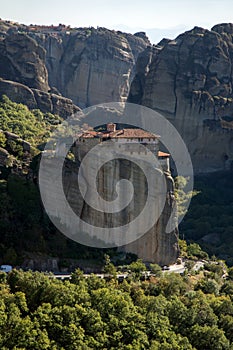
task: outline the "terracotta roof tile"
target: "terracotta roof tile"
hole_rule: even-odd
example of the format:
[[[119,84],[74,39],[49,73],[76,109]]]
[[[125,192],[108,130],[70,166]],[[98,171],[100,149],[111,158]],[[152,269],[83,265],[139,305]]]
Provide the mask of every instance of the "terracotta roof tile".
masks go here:
[[[91,130],[84,131],[82,134],[79,134],[79,137],[88,138],[100,137],[113,138],[150,138],[155,139],[160,137],[160,136],[141,129],[132,129],[129,128],[125,129],[118,130],[111,132],[107,131],[99,132]]]
[[[158,157],[170,157],[170,154],[169,153],[161,152],[163,151],[158,151]]]
[[[159,136],[144,130],[140,129],[125,129],[121,130],[117,130],[116,132],[112,132],[110,135],[111,138],[154,138],[154,139],[159,137]]]

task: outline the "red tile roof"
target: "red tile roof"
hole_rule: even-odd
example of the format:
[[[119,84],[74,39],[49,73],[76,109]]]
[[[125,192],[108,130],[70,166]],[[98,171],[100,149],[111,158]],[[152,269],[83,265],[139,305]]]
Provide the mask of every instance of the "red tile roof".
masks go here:
[[[144,130],[140,129],[132,129],[128,128],[126,129],[118,130],[114,132],[113,131],[110,135],[111,138],[150,138],[154,139],[159,137],[159,136]]]
[[[163,151],[158,151],[158,157],[170,157],[170,154],[169,153],[161,152]]]
[[[141,129],[136,129],[128,128],[130,129],[125,129],[113,131],[111,132],[107,131],[99,132],[91,130],[84,131],[83,133],[79,135],[79,137],[86,138],[92,138],[97,137],[104,138],[102,137],[111,138],[150,138],[155,139],[161,137],[159,136]]]

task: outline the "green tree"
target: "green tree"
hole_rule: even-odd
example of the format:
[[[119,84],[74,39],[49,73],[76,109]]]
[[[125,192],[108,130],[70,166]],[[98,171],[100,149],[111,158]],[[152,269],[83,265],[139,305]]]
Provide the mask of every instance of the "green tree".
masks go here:
[[[135,279],[139,279],[142,274],[142,272],[146,271],[146,267],[144,263],[143,263],[141,259],[136,260],[138,261],[133,262],[129,265],[128,266],[128,270],[132,272],[133,276]]]
[[[6,144],[6,138],[3,132],[0,131],[0,147],[4,148]]]
[[[196,290],[200,289],[201,290],[205,293],[213,294],[218,296],[220,287],[219,285],[215,280],[211,279],[203,279],[198,283],[196,284],[195,288]]]
[[[217,326],[209,327],[211,326],[204,326],[194,325],[190,330],[190,338],[192,345],[198,349],[219,350],[230,350],[230,345],[229,341],[224,334],[224,331],[220,329],[219,330]]]
[[[233,267],[230,267],[228,270],[228,275],[231,280],[233,280]]]
[[[193,243],[188,245],[187,250],[188,257],[195,257],[205,259],[203,258],[208,258],[208,254],[206,252],[202,251],[201,247],[196,243]]]
[[[150,264],[150,267],[151,273],[157,277],[161,277],[162,275],[162,271],[161,267],[157,264]]]
[[[104,259],[105,257],[105,264],[103,270],[104,274],[109,277],[112,278],[116,278],[117,274],[117,271],[113,263],[112,264],[109,256],[110,255],[105,254]]]

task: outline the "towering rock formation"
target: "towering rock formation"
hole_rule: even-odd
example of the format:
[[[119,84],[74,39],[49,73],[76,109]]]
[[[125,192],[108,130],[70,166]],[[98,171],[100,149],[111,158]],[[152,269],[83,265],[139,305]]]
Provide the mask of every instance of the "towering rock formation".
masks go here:
[[[92,105],[105,102],[120,101],[125,101],[128,95],[129,87],[133,73],[133,69],[139,53],[141,52],[150,44],[148,39],[144,33],[139,33],[135,35],[112,31],[105,28],[81,28],[62,35],[36,35],[30,34],[46,49],[46,64],[49,75],[49,81],[50,85],[55,87],[65,96],[72,99],[76,104],[83,108]]]
[[[135,76],[132,82],[128,98],[128,101],[132,103],[140,104],[142,103],[142,99],[144,92],[146,79],[151,63],[154,58],[162,48],[162,47],[158,45],[156,46],[148,46],[144,51],[139,54],[136,65],[135,72]]]
[[[58,156],[53,159],[44,155],[40,182],[43,186],[42,198],[48,210],[49,215],[53,222],[59,223],[59,227],[68,228],[64,231],[72,238],[84,244],[100,247],[110,247],[117,243],[120,251],[131,252],[137,255],[145,261],[157,263],[161,265],[174,264],[179,254],[176,204],[174,194],[174,183],[170,172],[166,153],[157,152],[158,148],[156,136],[139,129],[130,129],[116,130],[112,130],[104,133],[92,131],[79,134],[78,138],[73,147],[76,161],[72,162],[66,160],[63,170],[63,183],[66,199],[72,209],[72,213],[66,210],[66,205],[62,199],[63,195],[57,182],[57,173],[59,161],[59,149]],[[129,187],[125,187],[123,198],[117,191],[117,182],[123,179],[129,181],[134,189],[132,197],[127,205],[119,206],[125,198],[125,191]],[[145,147],[140,148],[133,142],[135,135],[144,137],[139,140],[157,156],[163,170],[157,165],[151,163],[150,152],[145,151]],[[114,159],[107,161],[104,147],[111,148],[109,142],[119,146],[120,151],[126,158],[118,157],[117,152],[113,151]],[[100,198],[109,201],[109,207],[118,196],[118,204],[115,203],[110,212],[100,209]],[[135,161],[139,158],[144,160],[143,171]],[[100,153],[90,152],[91,148],[100,145]],[[83,190],[77,185],[78,173],[81,179]],[[77,217],[88,224],[88,229],[78,222]],[[98,228],[104,228],[106,232],[98,234]],[[88,202],[88,198],[92,200],[94,196],[94,206]],[[85,161],[84,169],[80,169],[80,163]],[[136,228],[132,228],[132,222],[137,221]],[[119,232],[113,232],[113,228],[119,228]],[[95,198],[96,189],[99,194]],[[127,142],[130,136],[132,142]],[[144,211],[149,201],[149,207]],[[63,143],[59,146],[63,149]]]
[[[45,51],[42,47],[38,45],[36,41],[29,37],[28,35],[24,34],[14,34],[7,35],[5,39],[0,42],[0,77],[9,80],[18,82],[23,84],[31,88],[33,88],[48,92],[49,88],[48,83],[48,77],[47,70],[45,64]]]
[[[135,74],[135,63],[140,52],[144,51],[150,43],[144,32],[140,32],[133,35],[109,30],[105,28],[70,28],[61,25],[57,27],[49,26],[27,26],[16,23],[6,22],[0,20],[0,78],[21,84],[29,88],[37,90],[41,93],[34,93],[38,107],[48,107],[48,111],[53,111],[49,106],[54,97],[44,95],[51,92],[55,95],[61,94],[82,108],[104,102],[121,101],[126,101],[129,91],[130,84]],[[30,101],[34,97],[30,97],[29,105],[34,104]],[[64,105],[62,100],[60,105]],[[27,102],[22,100],[23,104]]]
[[[232,90],[233,78],[232,70],[233,58],[233,27],[230,23],[214,26],[211,31],[197,27],[180,35],[174,40],[165,40],[162,49],[154,54],[151,64],[146,66],[147,73],[140,74],[140,70],[144,71],[145,64],[140,64],[131,88],[129,96],[129,101],[140,103],[158,111],[171,121],[179,131],[186,143],[191,154],[194,166],[196,172],[208,172],[230,168],[233,163],[233,133],[232,129],[233,111],[233,94]],[[143,79],[137,79],[141,74]]]
[[[25,104],[32,109],[38,108],[42,110],[42,112],[49,112],[60,115],[61,117],[66,118],[80,109],[72,103],[72,101],[57,94],[57,90],[52,93],[48,84],[48,74],[45,62],[46,51],[32,38],[26,34],[13,32],[0,41],[0,95],[6,95],[15,102]]]
[[[146,262],[156,263],[162,266],[165,265],[170,265],[175,263],[179,255],[178,238],[178,228],[174,228],[169,232],[167,227],[169,220],[174,213],[174,206],[176,206],[176,203],[174,195],[174,181],[170,174],[166,172],[164,174],[166,182],[167,190],[167,195],[165,205],[160,217],[154,226],[140,238],[135,241],[124,246],[120,248],[120,250],[133,253]],[[172,218],[176,220],[178,218]]]

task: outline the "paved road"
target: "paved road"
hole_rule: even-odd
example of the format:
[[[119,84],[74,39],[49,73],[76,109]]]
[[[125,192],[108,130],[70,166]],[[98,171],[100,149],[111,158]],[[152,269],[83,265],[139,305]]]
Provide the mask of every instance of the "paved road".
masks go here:
[[[55,274],[48,277],[64,280],[67,279],[69,279],[71,278],[71,274]],[[117,278],[120,279],[122,278],[123,279],[127,277],[129,275],[125,273],[126,274],[117,274]],[[102,274],[93,274],[96,276],[100,278],[103,278],[107,276],[108,275]],[[83,276],[87,278],[93,276],[90,274],[83,274]]]
[[[168,270],[164,270],[165,273],[170,273],[172,272],[181,274],[182,273],[186,270],[185,269],[184,263],[180,263],[182,264],[176,264],[169,266],[169,269]]]
[[[172,272],[181,274],[182,273],[185,271],[185,267],[183,263],[181,264],[176,264],[169,266],[169,269],[167,270],[163,270],[164,273],[170,273]],[[51,278],[61,279],[62,280],[69,279],[71,278],[71,274],[54,274],[56,275],[52,275]],[[123,279],[127,278],[130,274],[131,273],[124,273],[120,274],[117,274],[117,278],[119,279]],[[103,274],[96,274],[94,275],[100,278],[103,278],[107,275]],[[151,273],[150,271],[146,271],[146,272],[142,274],[142,276],[144,275],[149,277]],[[83,276],[87,278],[92,276],[90,275],[92,274],[84,274]]]

